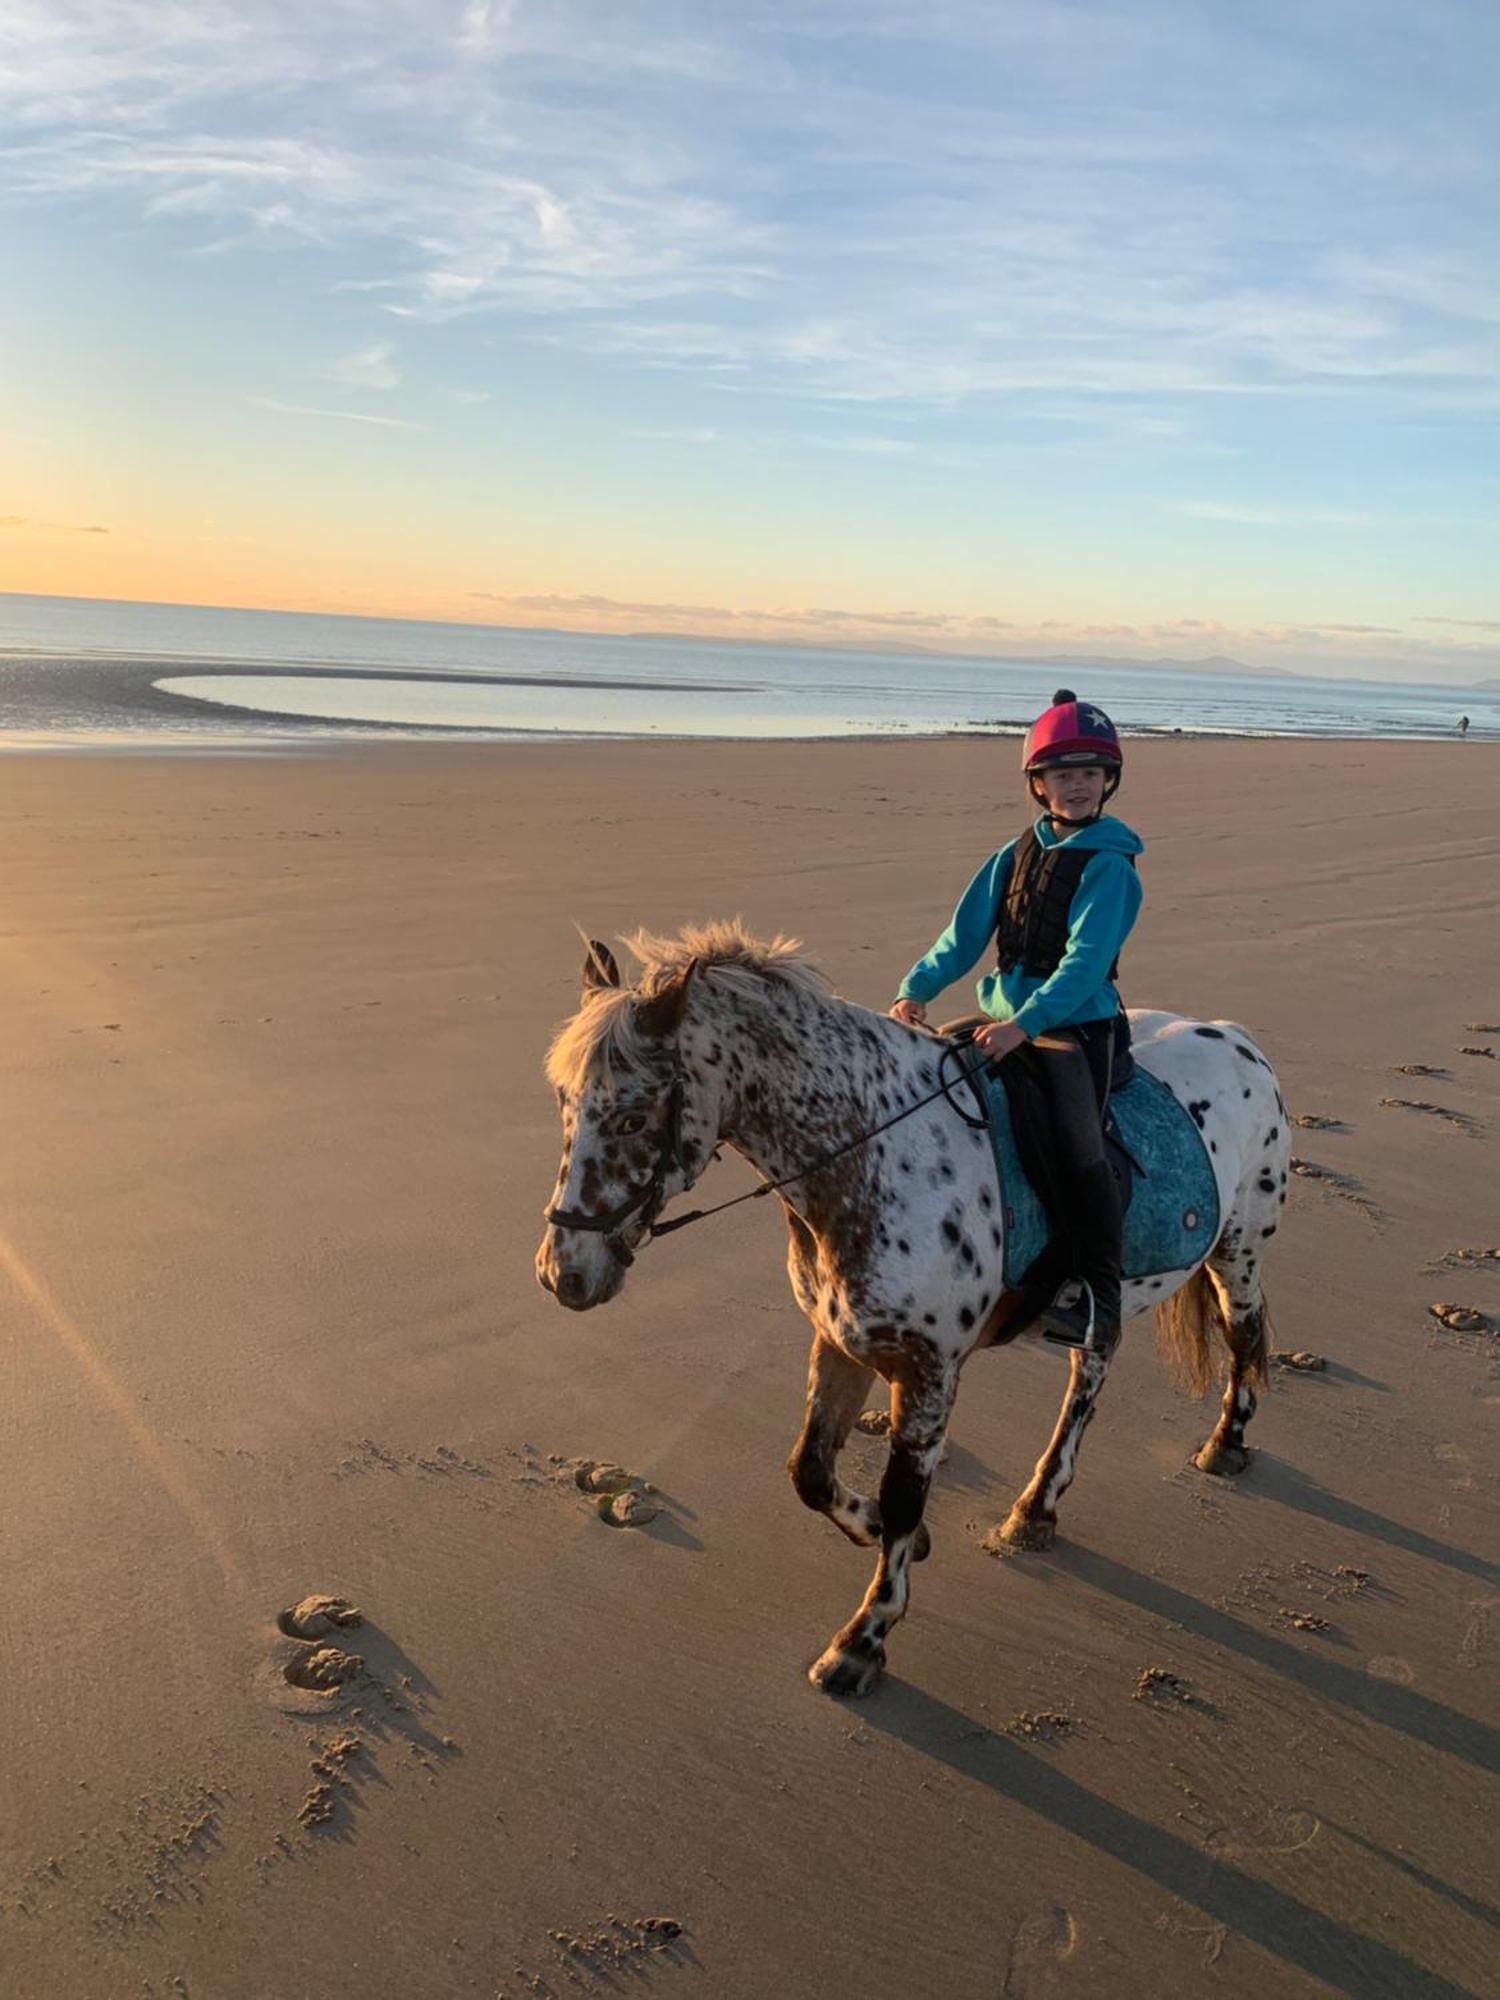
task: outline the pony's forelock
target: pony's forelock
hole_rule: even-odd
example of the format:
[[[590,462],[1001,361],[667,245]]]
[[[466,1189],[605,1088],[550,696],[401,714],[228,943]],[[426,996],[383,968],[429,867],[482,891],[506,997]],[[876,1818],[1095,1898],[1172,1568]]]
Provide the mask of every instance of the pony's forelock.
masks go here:
[[[769,941],[757,939],[736,918],[686,926],[676,937],[657,936],[641,928],[623,941],[640,966],[637,985],[597,988],[587,994],[577,1012],[556,1032],[546,1059],[547,1081],[570,1096],[595,1079],[612,1086],[615,1068],[643,1068],[656,1045],[640,1028],[636,1002],[652,998],[692,969],[694,978],[749,996],[769,985],[780,985],[810,996],[828,992],[827,979],[804,954],[800,940],[779,933]]]

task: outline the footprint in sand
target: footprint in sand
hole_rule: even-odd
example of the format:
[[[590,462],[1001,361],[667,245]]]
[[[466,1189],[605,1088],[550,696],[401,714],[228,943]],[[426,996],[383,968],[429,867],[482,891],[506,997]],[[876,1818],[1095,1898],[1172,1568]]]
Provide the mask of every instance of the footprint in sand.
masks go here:
[[[1448,1069],[1419,1063],[1409,1063],[1393,1066],[1393,1073],[1416,1077],[1445,1078],[1449,1076]]]
[[[1416,1680],[1415,1670],[1410,1663],[1396,1656],[1374,1656],[1367,1661],[1364,1670],[1368,1676],[1402,1686],[1411,1686]]]
[[[1442,1253],[1429,1268],[1500,1264],[1500,1247],[1465,1247]]]
[[[1459,1491],[1471,1491],[1476,1483],[1470,1468],[1472,1462],[1469,1453],[1455,1442],[1443,1442],[1433,1446],[1433,1457],[1450,1475],[1454,1488]]]
[[[1064,1905],[1053,1903],[1022,1919],[1012,1937],[1001,1992],[1009,2000],[1030,2000],[1056,1988],[1055,1973],[1077,1950],[1079,1933],[1076,1919]]]
[[[366,1674],[364,1658],[336,1641],[363,1624],[363,1613],[345,1598],[314,1593],[278,1615],[265,1674],[273,1703],[294,1713],[323,1714],[345,1703]]]
[[[1472,1135],[1477,1134],[1479,1129],[1478,1122],[1467,1114],[1428,1101],[1391,1097],[1383,1097],[1378,1101],[1383,1108],[1400,1108],[1439,1118]]]
[[[1491,1047],[1478,1045],[1460,1045],[1457,1052],[1470,1056],[1494,1059],[1496,1051]]]
[[[1464,1024],[1466,1031],[1483,1035],[1500,1034],[1500,1024],[1492,1024],[1472,1022]]]
[[[1338,1132],[1346,1132],[1351,1129],[1347,1123],[1340,1119],[1314,1114],[1296,1114],[1291,1116],[1290,1123],[1297,1128],[1321,1131]]]
[[[1289,1159],[1290,1172],[1298,1177],[1317,1181],[1327,1186],[1329,1190],[1359,1209],[1372,1221],[1377,1223],[1385,1221],[1384,1211],[1364,1193],[1364,1185],[1356,1176],[1325,1167],[1296,1155]]]

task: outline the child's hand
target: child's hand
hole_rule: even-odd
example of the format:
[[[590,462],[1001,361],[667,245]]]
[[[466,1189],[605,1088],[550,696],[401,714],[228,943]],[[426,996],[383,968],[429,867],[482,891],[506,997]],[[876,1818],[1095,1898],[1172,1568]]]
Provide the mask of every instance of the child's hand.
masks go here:
[[[1029,1037],[1012,1022],[997,1022],[978,1031],[974,1037],[974,1046],[980,1050],[988,1061],[999,1061],[1026,1042]]]
[[[910,1027],[927,1025],[927,1013],[924,1003],[908,998],[902,998],[897,1000],[889,1010],[890,1017]]]

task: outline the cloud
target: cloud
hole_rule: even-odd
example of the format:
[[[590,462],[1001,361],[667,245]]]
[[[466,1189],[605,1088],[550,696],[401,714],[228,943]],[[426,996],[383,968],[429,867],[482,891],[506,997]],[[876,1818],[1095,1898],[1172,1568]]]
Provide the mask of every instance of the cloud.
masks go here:
[[[1449,627],[1487,631],[1500,631],[1500,618],[1487,619],[1460,618],[1437,616],[1422,616],[1413,621],[1417,623],[1433,624]]]
[[[326,370],[328,379],[348,388],[388,391],[400,386],[401,376],[392,360],[393,346],[391,342],[375,340],[342,357]]]
[[[1061,392],[1114,401],[1345,396],[1464,409],[1493,398],[1499,365],[1494,277],[1482,249],[1491,206],[1484,130],[1464,113],[1490,48],[1483,10],[1457,23],[1414,79],[1403,36],[1334,4],[1300,18],[1296,52],[1266,24],[1158,0],[1127,9],[948,0],[926,9],[892,0],[702,10],[674,0],[464,0],[436,15],[411,0],[339,0],[302,10],[272,0],[9,0],[0,29],[0,192],[135,217],[219,253],[314,246],[359,258],[387,313],[421,325],[482,313],[650,368],[747,380],[774,395],[924,410],[984,400],[1009,410]],[[1162,411],[1155,436],[1170,440],[1177,413]]]
[[[252,401],[258,406],[278,413],[322,419],[329,419],[379,427],[407,430],[424,430],[428,426],[411,420],[353,411],[296,405],[265,397],[253,397]]]
[[[0,516],[0,529],[31,528],[54,532],[94,535],[105,535],[111,532],[108,527],[94,524],[61,523],[14,515]]]
[[[1180,503],[1174,510],[1191,518],[1241,525],[1287,528],[1325,527],[1346,528],[1367,528],[1381,525],[1380,517],[1366,512],[1327,509],[1247,505],[1206,501]]]

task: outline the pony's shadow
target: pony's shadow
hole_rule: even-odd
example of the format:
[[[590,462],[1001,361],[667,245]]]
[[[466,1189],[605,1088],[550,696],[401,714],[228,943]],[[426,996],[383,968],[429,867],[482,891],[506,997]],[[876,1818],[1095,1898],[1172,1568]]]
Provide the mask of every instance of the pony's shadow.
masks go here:
[[[1312,1515],[1343,1529],[1371,1537],[1404,1551],[1468,1574],[1487,1584],[1500,1587],[1500,1566],[1347,1500],[1316,1483],[1295,1465],[1259,1449],[1254,1457],[1254,1486],[1246,1490],[1257,1498],[1268,1499]]]
[[[1390,1388],[1387,1382],[1367,1375],[1339,1361],[1326,1358],[1324,1370],[1306,1374],[1306,1382],[1332,1386],[1335,1381],[1341,1385],[1368,1389],[1379,1393],[1390,1394]]]
[[[943,1489],[962,1492],[993,1492],[1000,1482],[998,1473],[976,1454],[950,1440],[947,1459],[936,1470],[933,1483]]]
[[[1353,2000],[1378,1993],[1400,1994],[1404,2000],[1473,2000],[1465,1991],[1386,1944],[1110,1802],[1053,1767],[1042,1753],[975,1723],[968,1716],[903,1681],[889,1678],[862,1717],[871,1729],[881,1731],[1056,1826],[1259,1945],[1266,1953]]]
[[[1402,1685],[1374,1678],[1358,1667],[1303,1650],[1281,1638],[1097,1552],[1074,1544],[1058,1544],[1051,1559],[1056,1571],[1238,1654],[1307,1688],[1310,1692],[1480,1769],[1500,1774],[1500,1731]]]

